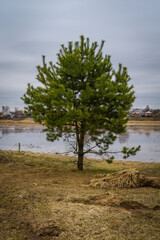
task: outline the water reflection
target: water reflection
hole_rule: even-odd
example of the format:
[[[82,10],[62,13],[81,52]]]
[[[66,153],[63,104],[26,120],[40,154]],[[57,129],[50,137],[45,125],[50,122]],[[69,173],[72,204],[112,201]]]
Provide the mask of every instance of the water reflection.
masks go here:
[[[17,134],[15,133],[23,133],[32,132],[34,133],[42,131],[43,128],[38,126],[39,127],[24,127],[13,126],[9,127],[0,127],[0,137],[2,137],[4,135],[13,133]]]
[[[137,132],[141,133],[152,132],[160,132],[160,125],[156,126],[128,126],[127,128],[127,132]]]
[[[25,131],[25,129],[23,128],[16,128],[12,127],[10,128],[1,128],[0,131],[2,136],[6,134],[15,133],[21,133]]]
[[[151,133],[150,132],[146,132],[145,134],[148,138],[149,137]]]
[[[129,137],[129,133],[127,131],[126,133],[120,134],[118,137],[119,143],[126,143],[128,141]]]

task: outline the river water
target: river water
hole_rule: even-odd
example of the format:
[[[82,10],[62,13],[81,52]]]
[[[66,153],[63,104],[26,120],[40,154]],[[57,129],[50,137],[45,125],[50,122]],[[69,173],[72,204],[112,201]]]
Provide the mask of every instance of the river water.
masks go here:
[[[18,143],[21,143],[21,151],[27,151],[47,153],[59,153],[63,154],[65,152],[69,149],[69,145],[64,142],[62,137],[59,141],[50,142],[46,140],[46,133],[42,131],[42,127],[26,127],[8,126],[6,127],[0,127],[0,150],[18,150]],[[129,157],[127,160],[135,161],[150,162],[160,162],[160,126],[144,126],[146,127],[138,126],[128,126],[126,134],[119,135],[115,143],[111,146],[110,150],[115,151],[121,150],[123,146],[131,147],[141,145],[141,151],[136,154],[136,156]],[[122,155],[116,154],[114,159],[123,160]],[[87,157],[97,158],[97,155],[89,154]]]

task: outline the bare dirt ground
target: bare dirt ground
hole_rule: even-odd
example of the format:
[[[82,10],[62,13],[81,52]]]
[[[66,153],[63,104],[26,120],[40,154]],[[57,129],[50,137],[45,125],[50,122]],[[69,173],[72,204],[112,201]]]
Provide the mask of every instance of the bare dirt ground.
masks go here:
[[[153,188],[149,187],[112,189],[94,188],[89,185],[90,180],[107,174],[121,170],[135,168],[148,177],[160,177],[160,163],[148,163],[132,162],[114,161],[111,165],[103,160],[97,160],[85,159],[84,172],[80,172],[76,170],[76,159],[66,156],[26,153],[22,152],[0,151],[0,240],[50,240],[54,239],[61,240],[80,240],[142,240],[156,240],[160,239],[160,189]]]

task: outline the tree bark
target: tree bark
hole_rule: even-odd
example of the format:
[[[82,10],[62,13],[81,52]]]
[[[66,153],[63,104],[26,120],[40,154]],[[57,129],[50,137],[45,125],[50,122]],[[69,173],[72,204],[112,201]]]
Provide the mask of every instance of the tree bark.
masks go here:
[[[83,166],[84,150],[84,144],[85,128],[85,123],[83,122],[82,121],[79,127],[77,121],[76,123],[76,134],[78,146],[78,155],[77,166],[78,170],[83,171]]]
[[[78,144],[78,159],[77,166],[78,170],[83,171],[83,162],[84,154],[83,150],[84,146],[84,132],[82,129],[81,131]]]
[[[78,158],[77,165],[78,170],[83,171],[83,154],[78,154]]]

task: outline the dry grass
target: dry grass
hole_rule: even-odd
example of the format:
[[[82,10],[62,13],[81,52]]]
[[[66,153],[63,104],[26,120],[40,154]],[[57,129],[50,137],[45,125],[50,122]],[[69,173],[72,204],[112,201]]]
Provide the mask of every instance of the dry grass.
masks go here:
[[[33,121],[35,120],[32,119],[25,119],[21,120],[13,119],[15,120],[0,119],[0,126],[41,126],[41,125]],[[137,126],[146,126],[144,125],[151,126],[157,126],[155,125],[160,124],[160,121],[143,120],[143,121],[130,120],[129,122],[128,120],[128,125],[133,124],[134,124],[135,127],[137,123]]]
[[[116,189],[109,190],[101,189],[96,189],[89,186],[89,180],[98,175],[114,172],[119,170],[135,168],[147,176],[155,177],[160,175],[160,163],[147,163],[114,161],[113,164],[108,164],[104,161],[98,160],[85,159],[84,173],[76,170],[76,159],[68,156],[64,156],[44,154],[22,153],[6,151],[0,152],[0,239],[7,240],[48,240],[56,239],[61,240],[80,240],[78,239],[94,240],[139,240],[143,239],[150,240],[158,240],[160,235],[160,211],[158,206],[160,205],[160,189],[148,188]]]
[[[97,178],[97,177],[90,180],[90,186],[95,187],[107,189],[124,188],[133,188],[148,187],[159,188],[160,190],[160,179],[155,177],[149,177],[145,176],[135,169],[128,169],[130,170],[125,170],[116,172],[111,174],[104,175]]]
[[[0,122],[0,126],[41,126],[41,125],[33,121],[35,120],[32,119],[25,119],[21,120],[15,119],[17,120],[11,120],[1,119]]]
[[[128,123],[144,123],[142,122],[150,124],[151,122],[151,124],[154,123],[160,123],[160,121],[151,121],[149,120],[141,121],[129,120]]]

